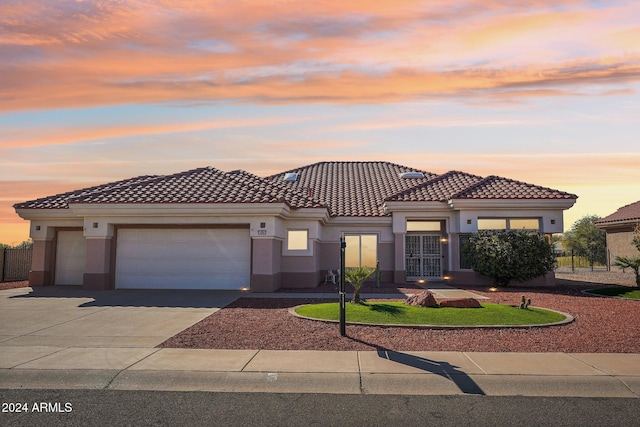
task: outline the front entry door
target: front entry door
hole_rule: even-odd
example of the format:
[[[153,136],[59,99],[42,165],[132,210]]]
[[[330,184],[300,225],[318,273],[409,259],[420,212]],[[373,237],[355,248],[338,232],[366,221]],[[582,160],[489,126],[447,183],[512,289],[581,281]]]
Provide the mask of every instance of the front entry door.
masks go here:
[[[406,235],[405,239],[405,259],[407,280],[417,280],[422,278],[431,279],[440,279],[442,276],[442,252],[440,238],[440,234],[424,234],[422,235]]]

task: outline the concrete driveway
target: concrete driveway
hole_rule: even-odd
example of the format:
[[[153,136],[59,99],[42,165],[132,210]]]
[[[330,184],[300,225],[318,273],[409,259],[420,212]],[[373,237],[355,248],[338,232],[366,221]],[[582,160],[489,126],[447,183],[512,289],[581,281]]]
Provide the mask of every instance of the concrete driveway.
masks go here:
[[[241,291],[139,290],[93,291],[67,287],[37,287],[0,290],[0,347],[32,347],[43,346],[66,347],[123,347],[152,348],[232,302],[242,295]]]

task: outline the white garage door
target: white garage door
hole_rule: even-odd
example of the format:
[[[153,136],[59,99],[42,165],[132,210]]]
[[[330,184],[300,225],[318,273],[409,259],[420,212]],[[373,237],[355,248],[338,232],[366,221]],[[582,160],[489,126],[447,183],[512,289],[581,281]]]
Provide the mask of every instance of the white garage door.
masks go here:
[[[250,279],[251,242],[248,229],[120,229],[117,236],[116,263],[116,287],[136,289],[238,289],[249,287]]]
[[[82,285],[86,259],[86,240],[83,235],[83,231],[59,231],[57,235],[55,277],[55,285]]]

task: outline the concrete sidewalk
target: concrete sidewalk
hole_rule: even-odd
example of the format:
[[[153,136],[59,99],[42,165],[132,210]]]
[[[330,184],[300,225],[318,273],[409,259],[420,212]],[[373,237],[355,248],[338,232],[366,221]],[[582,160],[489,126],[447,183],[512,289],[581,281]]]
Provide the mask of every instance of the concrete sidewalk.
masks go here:
[[[312,351],[229,350],[135,348],[19,347],[5,346],[0,348],[0,388],[149,390],[302,393],[449,395],[617,397],[640,398],[640,354],[490,353],[464,352]]]

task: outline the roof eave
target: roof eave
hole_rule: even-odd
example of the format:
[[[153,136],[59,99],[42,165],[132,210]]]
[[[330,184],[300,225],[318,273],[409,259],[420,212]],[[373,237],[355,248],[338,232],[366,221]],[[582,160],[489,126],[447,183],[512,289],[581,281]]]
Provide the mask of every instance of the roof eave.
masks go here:
[[[292,210],[286,202],[277,203],[115,203],[111,204],[99,203],[71,203],[69,209],[75,216],[89,217],[94,216],[98,217],[143,216],[237,216],[270,215],[282,215]]]
[[[594,224],[599,228],[605,229],[610,228],[625,228],[640,223],[640,218],[628,218],[624,219],[609,221],[598,221]]]
[[[534,199],[488,199],[450,199],[447,204],[453,209],[459,210],[462,209],[503,209],[516,208],[521,209],[525,208],[546,209],[560,209],[565,210],[571,208],[576,202],[575,198],[564,199],[538,198]]]
[[[34,220],[61,219],[74,219],[78,217],[67,208],[15,208],[16,214],[22,219],[31,221]]]
[[[390,213],[396,211],[410,212],[421,211],[436,211],[451,210],[451,207],[446,202],[436,201],[385,201],[383,206],[386,212]]]

